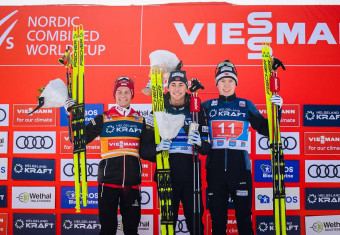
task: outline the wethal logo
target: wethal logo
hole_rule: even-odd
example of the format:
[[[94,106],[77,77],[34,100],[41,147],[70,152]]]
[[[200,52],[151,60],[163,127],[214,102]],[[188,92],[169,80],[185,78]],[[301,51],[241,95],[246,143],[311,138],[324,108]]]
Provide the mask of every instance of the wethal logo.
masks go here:
[[[305,191],[305,204],[306,210],[340,210],[340,188],[306,188]]]
[[[321,234],[338,235],[340,230],[340,215],[325,215],[321,216],[307,216],[305,217],[306,227],[306,234],[311,235]]]
[[[13,158],[13,162],[12,179],[19,180],[33,180],[50,181],[54,181],[55,164],[55,160],[53,159],[42,159],[20,158]]]
[[[340,105],[304,105],[303,108],[304,116],[303,125],[306,126],[335,127],[340,127]]]
[[[55,187],[21,187],[13,186],[12,189],[12,208],[15,209],[55,209]]]
[[[5,48],[8,49],[12,49],[14,46],[13,41],[13,37],[8,37],[9,34],[15,25],[17,21],[16,19],[4,32],[0,37],[0,46],[2,45],[5,40],[6,45]],[[0,26],[6,22],[8,20],[19,11],[17,10],[15,10],[0,20]]]

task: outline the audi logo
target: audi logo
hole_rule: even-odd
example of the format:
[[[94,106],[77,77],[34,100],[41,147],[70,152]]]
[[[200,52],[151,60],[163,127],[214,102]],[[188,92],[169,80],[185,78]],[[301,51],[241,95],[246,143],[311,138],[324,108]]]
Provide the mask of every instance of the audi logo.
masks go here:
[[[6,111],[4,109],[0,108],[0,122],[4,121],[6,119],[7,115]]]
[[[175,233],[189,233],[189,232],[186,225],[186,220],[184,219],[180,220],[177,220],[175,231]]]
[[[48,136],[19,136],[16,141],[16,146],[20,149],[48,149],[52,147],[53,145],[53,141],[52,137]]]
[[[283,150],[292,150],[296,148],[297,146],[297,140],[293,137],[292,136],[284,137],[281,136],[281,141]],[[259,146],[262,150],[266,150],[270,149],[270,145],[269,138],[264,136],[260,138],[258,142]]]
[[[98,168],[99,164],[95,163],[90,164],[86,163],[87,175],[88,176],[98,177],[97,176],[98,172]],[[72,163],[67,163],[63,168],[63,172],[66,176],[70,177],[74,176],[74,164]],[[80,170],[79,173],[81,173]]]
[[[151,199],[151,198],[148,192],[144,191],[141,191],[141,205],[145,205],[149,203]]]
[[[340,164],[336,165],[327,165],[321,164],[323,165],[318,165],[312,164],[308,169],[308,173],[310,177],[315,178],[327,178],[325,177],[332,178],[340,178]]]

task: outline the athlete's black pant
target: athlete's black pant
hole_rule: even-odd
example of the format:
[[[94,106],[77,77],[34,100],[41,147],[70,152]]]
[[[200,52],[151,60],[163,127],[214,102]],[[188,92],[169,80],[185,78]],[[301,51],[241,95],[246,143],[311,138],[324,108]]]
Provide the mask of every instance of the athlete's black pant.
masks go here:
[[[193,234],[193,223],[194,217],[193,213],[194,211],[193,198],[194,200],[193,193],[193,182],[172,182],[173,194],[173,203],[174,217],[174,221],[176,222],[178,218],[178,212],[180,201],[182,201],[183,208],[184,214],[186,221],[187,227],[190,234]],[[200,214],[201,233],[198,233],[198,225],[196,224],[196,228],[195,234],[201,234],[203,235],[204,227],[202,220],[203,213],[204,211],[202,199],[202,196],[200,195],[200,208],[201,216]],[[179,231],[182,227],[182,225],[179,225]]]
[[[120,207],[120,211],[122,218],[123,226],[123,230],[125,235],[136,235],[141,216],[141,200],[140,191],[137,189],[132,189],[131,187],[127,187],[123,189],[119,188],[113,188],[100,185],[98,187],[98,198],[99,218],[101,226],[101,230],[100,235],[111,235],[116,234],[118,222],[117,217],[118,203]]]
[[[217,235],[226,234],[228,214],[228,199],[229,194],[233,200],[235,208],[235,213],[239,235],[250,235],[254,234],[251,221],[252,197],[252,177],[250,171],[236,171],[232,172],[228,171],[222,173],[218,173],[212,169],[207,169],[208,196],[208,201],[212,222],[212,234]]]

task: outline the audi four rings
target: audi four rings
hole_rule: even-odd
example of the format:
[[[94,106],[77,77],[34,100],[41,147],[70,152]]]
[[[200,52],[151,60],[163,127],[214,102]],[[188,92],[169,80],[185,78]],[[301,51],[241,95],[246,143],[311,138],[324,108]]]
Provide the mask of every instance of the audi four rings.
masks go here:
[[[296,148],[297,146],[297,141],[294,137],[290,136],[286,137],[281,136],[281,138],[282,146],[283,150],[292,150]],[[261,149],[266,150],[270,149],[270,145],[269,138],[264,136],[260,138],[258,142]]]
[[[52,137],[48,136],[19,136],[16,141],[16,146],[20,149],[48,149],[52,147],[53,145],[53,141]]]
[[[323,165],[325,164],[320,165],[312,164],[308,169],[308,173],[310,177],[315,178],[327,178],[325,177],[332,178],[340,178],[340,165]]]
[[[184,219],[181,220],[177,220],[175,231],[175,233],[181,233],[179,232],[184,233],[189,233],[188,229],[183,230],[185,229],[183,228],[187,228],[183,226],[186,225],[186,220]]]
[[[90,176],[97,177],[98,169],[99,164],[98,163],[94,163],[90,164],[86,163],[87,175],[88,176]],[[65,175],[70,177],[74,176],[74,164],[72,163],[67,163],[63,168],[63,172]]]
[[[151,197],[148,192],[144,191],[141,191],[141,204],[144,205],[148,204],[150,202],[151,198]],[[145,197],[144,199],[144,196],[142,195],[145,195]],[[145,200],[145,199],[146,198],[148,199]]]
[[[4,121],[6,119],[7,115],[5,110],[1,108],[0,109],[0,122]]]

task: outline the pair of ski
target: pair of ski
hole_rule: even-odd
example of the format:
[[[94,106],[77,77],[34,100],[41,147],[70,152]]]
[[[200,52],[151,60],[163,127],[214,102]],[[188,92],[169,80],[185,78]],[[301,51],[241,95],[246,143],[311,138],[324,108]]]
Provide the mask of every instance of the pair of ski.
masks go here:
[[[264,76],[267,110],[269,133],[270,144],[271,154],[271,161],[273,180],[273,206],[275,235],[286,235],[286,210],[285,201],[286,197],[284,180],[285,168],[282,145],[281,140],[280,128],[279,111],[277,106],[272,104],[270,100],[273,95],[277,94],[280,88],[279,84],[279,80],[276,75],[276,73],[272,69],[272,63],[270,53],[270,48],[269,43],[262,43],[262,57]]]
[[[86,154],[85,131],[85,113],[84,90],[84,35],[83,26],[79,25],[78,27],[74,26],[73,29],[73,59],[69,50],[69,49],[66,50],[65,55],[59,58],[59,62],[65,66],[66,70],[68,96],[77,102],[72,108],[72,112],[71,121],[68,116],[69,132],[70,138],[73,144],[74,177],[75,181],[75,189],[76,213],[80,213],[80,200],[82,196],[82,206],[87,207],[87,196],[88,192],[87,183]]]

